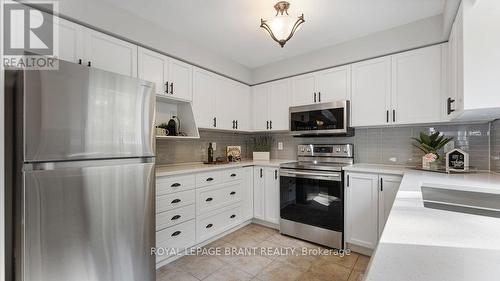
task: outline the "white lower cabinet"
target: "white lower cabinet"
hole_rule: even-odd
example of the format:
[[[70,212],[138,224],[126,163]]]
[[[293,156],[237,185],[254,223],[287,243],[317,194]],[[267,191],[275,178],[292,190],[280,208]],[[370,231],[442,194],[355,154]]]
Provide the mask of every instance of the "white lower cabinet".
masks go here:
[[[269,167],[260,167],[256,166],[254,169],[254,217],[263,221],[275,224],[279,224],[280,216],[280,207],[279,196],[280,192],[279,187],[279,168]]]
[[[242,168],[230,168],[196,173],[168,176],[157,176],[156,191],[156,246],[168,250],[182,250],[206,241],[253,218],[253,171],[254,167],[246,167]],[[161,266],[171,261],[176,257],[167,255],[156,255],[157,266]]]
[[[348,172],[346,175],[345,218],[345,240],[347,243],[362,247],[371,250],[375,249],[393,203],[401,181],[401,176],[389,176],[376,174]]]

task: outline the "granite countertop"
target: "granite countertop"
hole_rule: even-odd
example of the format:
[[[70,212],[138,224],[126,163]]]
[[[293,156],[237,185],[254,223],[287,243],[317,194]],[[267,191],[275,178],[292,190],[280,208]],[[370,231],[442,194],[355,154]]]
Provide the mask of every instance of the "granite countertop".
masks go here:
[[[188,173],[203,172],[215,170],[244,167],[247,166],[258,166],[279,167],[280,164],[292,162],[296,162],[296,160],[288,160],[272,159],[268,161],[264,161],[244,160],[240,162],[236,163],[218,164],[205,164],[200,162],[166,165],[156,165],[156,176],[168,176],[181,174]]]
[[[489,173],[457,174],[452,175],[412,170],[395,166],[356,164],[347,169],[351,171],[397,174],[404,174],[402,182],[379,243],[372,257],[369,268],[365,277],[365,281],[402,281],[419,280],[433,281],[498,280],[500,276],[500,218],[496,218],[425,208],[422,201],[421,185],[427,185],[432,187],[492,193],[500,193],[500,175]]]

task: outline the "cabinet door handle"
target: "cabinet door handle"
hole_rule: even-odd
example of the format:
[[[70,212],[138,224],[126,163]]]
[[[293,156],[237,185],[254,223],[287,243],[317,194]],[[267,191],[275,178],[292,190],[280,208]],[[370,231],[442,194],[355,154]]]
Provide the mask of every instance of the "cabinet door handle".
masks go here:
[[[350,185],[350,177],[351,176],[347,175],[347,187],[351,186]]]
[[[176,220],[180,218],[182,216],[178,215],[176,215],[172,217],[171,220]]]
[[[232,123],[232,129],[235,129],[235,120],[233,120]]]
[[[206,199],[206,202],[210,202],[214,199],[210,197]]]
[[[172,187],[178,187],[182,185],[179,183],[175,183],[170,186]]]
[[[234,173],[229,176],[231,177],[236,177],[238,175]]]
[[[393,122],[396,122],[396,110],[393,109]]]
[[[380,178],[380,191],[383,191],[383,178]]]
[[[87,66],[90,67],[91,67],[91,61],[88,61],[88,62]]]
[[[389,123],[389,110],[387,110],[386,113],[386,122]]]
[[[207,229],[212,227],[214,225],[210,223],[210,225],[209,223],[206,227]]]
[[[316,92],[314,92],[314,103],[316,103]]]
[[[238,128],[238,120],[235,121],[236,127],[237,130]]]
[[[260,168],[260,178],[264,177],[263,176],[263,170],[264,169]]]
[[[169,85],[168,80],[165,84],[165,93],[168,94],[169,90]]]
[[[276,181],[278,177],[277,176],[277,170],[274,171],[275,175],[275,176]]]
[[[171,236],[174,237],[179,235],[180,233],[181,235],[181,231],[175,231],[174,234],[173,232]]]
[[[175,200],[171,201],[171,204],[175,204],[181,202],[181,200],[179,199],[173,199]]]
[[[272,129],[272,120],[270,120],[269,123],[269,129]]]
[[[210,177],[205,180],[208,182],[210,182],[214,180],[212,177]]]
[[[216,127],[217,125],[217,120],[215,116],[213,119],[213,127]]]
[[[82,59],[79,59],[78,61],[78,65],[79,63],[81,66],[82,62]]]
[[[170,86],[170,94],[172,94],[173,96],[174,92],[173,81],[172,83],[171,81]]]
[[[318,101],[321,102],[321,92],[318,92]]]
[[[229,193],[231,194],[229,195],[235,195],[237,193],[233,191]]]
[[[449,97],[447,100],[447,114],[450,115],[453,111],[454,113],[455,109],[452,109],[452,103],[456,102],[454,101],[456,100]]]
[[[236,217],[236,215],[234,214],[230,216],[231,219]]]
[[[269,121],[266,121],[266,129],[269,129]]]

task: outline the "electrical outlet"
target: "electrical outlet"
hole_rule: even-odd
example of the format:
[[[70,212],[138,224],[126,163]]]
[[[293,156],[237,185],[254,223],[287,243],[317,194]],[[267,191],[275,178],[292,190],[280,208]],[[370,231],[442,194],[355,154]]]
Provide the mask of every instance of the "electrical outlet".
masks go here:
[[[218,150],[216,148],[216,142],[212,142],[212,147],[214,151]]]
[[[278,150],[283,150],[283,142],[278,142]]]

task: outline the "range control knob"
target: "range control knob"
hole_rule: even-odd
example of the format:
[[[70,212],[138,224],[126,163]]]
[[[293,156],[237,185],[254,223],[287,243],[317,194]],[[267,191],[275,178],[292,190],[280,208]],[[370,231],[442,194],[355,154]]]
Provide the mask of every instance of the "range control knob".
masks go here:
[[[341,151],[341,149],[340,148],[336,148],[336,152],[340,153]]]

